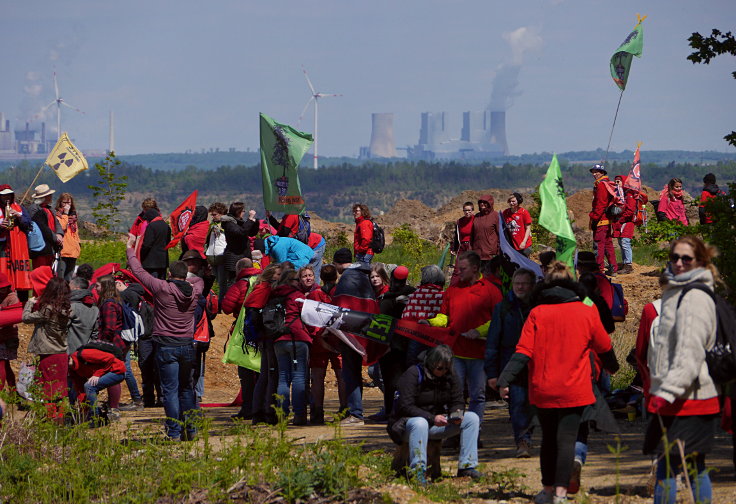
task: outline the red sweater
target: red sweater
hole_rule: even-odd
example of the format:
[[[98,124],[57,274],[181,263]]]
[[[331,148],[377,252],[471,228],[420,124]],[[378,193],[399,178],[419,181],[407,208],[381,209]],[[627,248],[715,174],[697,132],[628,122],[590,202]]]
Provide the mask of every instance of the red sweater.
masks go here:
[[[356,219],[356,226],[354,232],[354,254],[367,254],[374,255],[373,251],[370,247],[373,237],[373,223],[369,220],[362,216]]]
[[[448,317],[448,327],[453,331],[459,334],[476,328],[490,321],[495,305],[503,300],[502,295],[498,288],[487,279],[482,278],[471,285],[450,286],[445,293],[440,311]],[[455,355],[459,357],[481,359],[485,358],[485,348],[486,342],[485,338],[472,340],[464,337],[458,336],[452,348]]]
[[[263,308],[266,304],[271,293],[271,285],[265,282],[261,282],[256,284],[246,298],[244,303],[246,307],[259,308]]]
[[[543,408],[562,408],[584,406],[595,402],[591,381],[592,374],[589,352],[603,353],[612,349],[611,341],[602,324],[596,308],[586,305],[581,302],[567,302],[569,303],[539,305],[531,311],[523,327],[516,351],[529,357],[529,399],[531,404]]]
[[[248,291],[250,287],[250,277],[259,275],[263,270],[255,268],[245,268],[239,273],[236,281],[228,290],[222,301],[222,309],[223,313],[232,315],[237,318],[244,303]]]

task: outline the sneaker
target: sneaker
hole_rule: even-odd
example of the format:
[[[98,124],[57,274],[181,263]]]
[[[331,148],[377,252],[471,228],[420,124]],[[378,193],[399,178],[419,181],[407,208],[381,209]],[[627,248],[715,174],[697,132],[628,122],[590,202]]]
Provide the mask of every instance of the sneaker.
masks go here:
[[[569,494],[575,494],[579,492],[580,486],[582,466],[582,462],[575,458],[572,472],[568,486],[567,490]]]
[[[566,496],[557,496],[555,495],[552,500],[552,503],[555,504],[563,504],[569,502],[569,501]]]
[[[482,478],[482,474],[474,468],[464,468],[459,470],[458,468],[457,477],[469,477],[474,480]]]
[[[622,268],[619,271],[620,274],[629,274],[633,273],[633,268],[632,264],[628,263],[630,264],[624,264]]]
[[[119,408],[111,408],[107,413],[107,417],[110,423],[111,422],[116,422],[120,420],[121,418],[121,414]]]
[[[366,420],[370,420],[373,423],[387,423],[388,419],[388,415],[385,413],[385,409],[381,407],[381,410],[373,415],[369,415]]]
[[[355,416],[351,415],[349,415],[340,422],[341,427],[342,426],[361,426],[365,425],[365,424],[364,420]]]
[[[517,445],[516,458],[530,458],[531,454],[530,455],[531,443],[525,440],[521,440]]]
[[[142,400],[138,400],[140,401],[135,401],[128,404],[122,405],[120,406],[119,410],[122,411],[141,411],[144,409],[144,405]]]
[[[544,490],[542,490],[535,496],[534,500],[534,504],[549,504],[553,503],[553,495],[551,492],[549,493]]]

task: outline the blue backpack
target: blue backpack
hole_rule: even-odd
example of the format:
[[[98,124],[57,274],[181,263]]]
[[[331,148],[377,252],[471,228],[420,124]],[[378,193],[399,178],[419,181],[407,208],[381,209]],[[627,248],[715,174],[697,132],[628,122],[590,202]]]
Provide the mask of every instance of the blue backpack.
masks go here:
[[[624,296],[623,288],[621,284],[611,282],[613,297],[613,304],[611,308],[611,313],[614,321],[618,322],[625,321],[628,310],[628,303]]]
[[[145,331],[143,320],[140,314],[126,302],[121,302],[123,317],[121,336],[123,340],[129,343],[136,343],[140,337],[144,335]]]
[[[45,248],[46,244],[39,226],[35,221],[31,221],[31,228],[27,234],[27,239],[29,250],[35,252],[40,252]]]
[[[308,245],[309,238],[311,233],[311,227],[310,216],[306,211],[303,215],[298,215],[299,224],[297,232],[294,237],[296,239]]]

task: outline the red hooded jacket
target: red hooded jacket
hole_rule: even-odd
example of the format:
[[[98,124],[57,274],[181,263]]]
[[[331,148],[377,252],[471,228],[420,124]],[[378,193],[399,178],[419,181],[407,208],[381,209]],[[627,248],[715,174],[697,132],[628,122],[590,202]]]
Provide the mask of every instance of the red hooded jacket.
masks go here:
[[[355,220],[356,224],[354,232],[354,254],[368,254],[373,255],[374,253],[370,246],[373,239],[373,225],[372,221],[361,216]]]

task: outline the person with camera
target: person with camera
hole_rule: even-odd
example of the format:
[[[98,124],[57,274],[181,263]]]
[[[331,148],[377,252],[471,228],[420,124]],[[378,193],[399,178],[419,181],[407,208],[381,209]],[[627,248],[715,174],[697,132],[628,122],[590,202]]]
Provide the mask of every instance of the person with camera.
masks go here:
[[[477,446],[480,420],[477,414],[471,411],[464,411],[463,389],[453,370],[453,352],[448,345],[440,345],[427,351],[422,364],[418,364],[407,369],[400,378],[397,385],[398,396],[395,400],[387,428],[390,437],[397,444],[408,442],[409,465],[420,483],[426,482],[427,448],[429,440],[444,439],[460,434],[460,450],[457,476],[478,479],[483,475],[475,469],[478,463]]]

